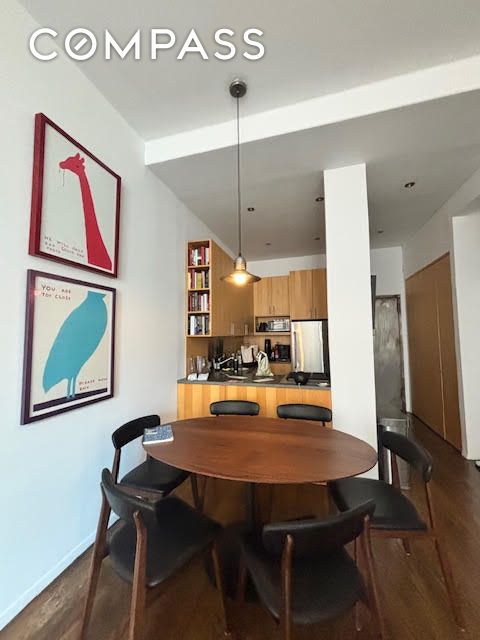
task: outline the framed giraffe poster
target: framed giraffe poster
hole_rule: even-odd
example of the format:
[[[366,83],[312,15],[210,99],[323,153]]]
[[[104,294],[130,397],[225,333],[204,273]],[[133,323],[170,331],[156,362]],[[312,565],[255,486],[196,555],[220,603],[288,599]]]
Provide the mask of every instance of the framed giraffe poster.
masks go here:
[[[29,253],[111,276],[117,277],[121,182],[121,178],[102,162],[43,114],[35,115],[35,128]]]
[[[21,423],[26,424],[112,397],[114,376],[115,289],[43,272],[29,270],[27,280],[24,367]]]

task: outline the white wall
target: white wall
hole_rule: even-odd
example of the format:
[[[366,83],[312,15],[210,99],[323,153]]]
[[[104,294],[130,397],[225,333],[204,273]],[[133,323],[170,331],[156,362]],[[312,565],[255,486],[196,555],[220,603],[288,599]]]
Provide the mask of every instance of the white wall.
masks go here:
[[[267,260],[251,261],[248,262],[248,268],[250,272],[261,277],[288,275],[290,271],[319,268],[324,268],[326,265],[326,258],[325,254],[318,254],[307,256],[280,258]]]
[[[2,276],[0,327],[0,396],[2,443],[0,449],[0,500],[3,524],[0,530],[0,629],[92,542],[100,504],[99,480],[101,468],[111,465],[113,453],[110,435],[113,429],[129,418],[156,411],[167,420],[176,413],[176,378],[183,347],[184,239],[212,235],[144,165],[144,144],[73,63],[63,58],[43,64],[30,57],[27,47],[28,36],[38,26],[14,0],[1,0],[0,9],[2,98],[0,102],[0,265]],[[116,345],[115,398],[26,426],[19,425],[21,389],[26,277],[27,267],[117,287],[118,295]],[[29,225],[34,113],[44,112],[123,177],[119,278],[114,280],[27,255]],[[138,461],[141,455],[140,446],[132,446],[123,460],[123,471]]]
[[[463,391],[464,419],[464,455],[470,459],[480,459],[480,399],[478,387],[480,378],[480,341],[479,337],[480,327],[480,212],[453,218],[453,230],[455,261],[455,275],[457,306],[457,315],[461,369],[461,379]]]
[[[368,442],[376,449],[377,439],[372,314],[371,305],[369,221],[367,195],[366,170],[365,163],[324,172],[328,306],[329,322],[329,339],[334,423],[342,430]]]

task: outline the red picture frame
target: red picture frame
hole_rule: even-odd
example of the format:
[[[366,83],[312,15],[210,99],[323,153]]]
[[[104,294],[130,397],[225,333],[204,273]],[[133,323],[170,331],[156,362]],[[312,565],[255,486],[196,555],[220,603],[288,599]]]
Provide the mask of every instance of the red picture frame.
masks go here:
[[[49,118],[42,113],[36,113],[35,120],[31,209],[29,244],[29,254],[105,275],[114,278],[118,276],[118,259],[120,224],[121,177]],[[91,208],[88,220],[84,199],[84,184],[78,189],[79,198],[83,200],[83,205],[85,212],[85,233],[87,237],[85,242],[87,262],[78,261],[61,254],[57,255],[42,248],[42,223],[44,210],[45,150],[46,135],[48,126],[74,147],[77,153],[75,157],[71,157],[58,165],[63,169],[77,170],[80,163],[84,165],[87,158],[91,166],[92,162],[107,173],[116,181],[115,192],[115,202],[112,208],[114,219],[109,229],[112,240],[113,248],[108,252],[103,241],[95,215],[94,198],[90,196]],[[66,166],[67,161],[76,161],[77,167]],[[90,233],[90,246],[88,240],[88,233],[93,224],[93,237]],[[93,258],[90,260],[90,248]]]

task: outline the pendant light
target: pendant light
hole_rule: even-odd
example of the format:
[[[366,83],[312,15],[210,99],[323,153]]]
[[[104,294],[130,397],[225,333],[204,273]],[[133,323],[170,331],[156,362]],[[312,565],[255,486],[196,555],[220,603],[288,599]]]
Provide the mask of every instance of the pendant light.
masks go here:
[[[238,255],[234,262],[234,270],[228,275],[220,278],[226,282],[241,286],[258,282],[261,278],[248,272],[246,261],[242,254],[242,237],[241,214],[241,191],[240,168],[240,129],[239,106],[239,99],[245,95],[247,90],[247,84],[240,80],[236,80],[231,83],[229,90],[231,95],[236,99],[236,104],[237,114],[236,118],[237,128],[237,204],[238,226]]]

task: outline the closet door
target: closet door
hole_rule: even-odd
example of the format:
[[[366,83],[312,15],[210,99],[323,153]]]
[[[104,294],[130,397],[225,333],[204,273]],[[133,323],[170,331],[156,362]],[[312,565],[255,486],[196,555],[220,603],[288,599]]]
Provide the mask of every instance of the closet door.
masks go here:
[[[408,330],[412,396],[412,407],[413,413],[444,438],[443,403],[439,345],[435,274],[430,268],[426,268],[409,278],[406,283]]]
[[[459,406],[458,386],[453,309],[450,260],[448,254],[432,266],[435,272],[440,350],[444,415],[444,429],[445,439],[458,449],[462,448],[460,415]]]

